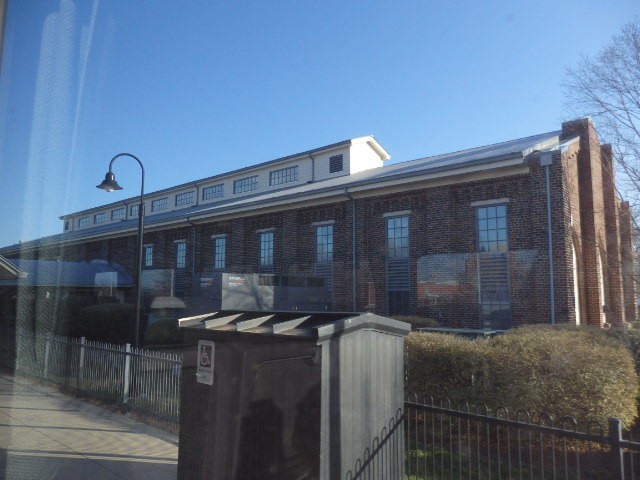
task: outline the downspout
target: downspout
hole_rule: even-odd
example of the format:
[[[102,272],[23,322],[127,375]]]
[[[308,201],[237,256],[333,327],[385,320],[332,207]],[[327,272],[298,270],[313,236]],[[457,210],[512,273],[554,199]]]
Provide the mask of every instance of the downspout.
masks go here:
[[[196,197],[195,206],[197,206],[201,203],[199,201],[200,199],[200,190],[199,186],[197,182],[194,182],[193,184],[195,188]]]
[[[311,160],[311,182],[315,182],[315,159],[313,155],[311,154],[309,154],[309,156]]]
[[[196,224],[187,217],[186,222],[191,226],[192,234],[192,279],[196,272],[196,254],[197,250],[196,245]],[[192,288],[193,291],[193,285]]]
[[[356,312],[357,300],[357,296],[356,292],[357,286],[356,272],[357,266],[356,251],[356,206],[355,199],[348,191],[348,187],[346,187],[344,192],[346,197],[351,200],[352,204],[352,311]]]
[[[551,322],[552,326],[556,324],[555,305],[555,285],[554,272],[553,249],[552,219],[551,214],[551,202],[550,179],[550,167],[552,163],[552,152],[543,152],[540,156],[540,165],[545,167],[546,189],[547,217],[548,239],[549,268],[550,270],[549,276],[550,290],[550,302]]]

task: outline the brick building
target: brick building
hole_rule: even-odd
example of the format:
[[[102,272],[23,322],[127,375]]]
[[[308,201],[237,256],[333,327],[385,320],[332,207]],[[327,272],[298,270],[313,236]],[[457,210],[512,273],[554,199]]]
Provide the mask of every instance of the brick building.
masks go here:
[[[182,297],[188,306],[197,289],[193,279],[210,272],[259,273],[282,276],[325,276],[334,310],[372,311],[389,316],[411,317],[417,324],[428,318],[448,327],[502,329],[523,324],[567,322],[600,326],[622,324],[637,317],[632,274],[631,222],[629,205],[616,196],[612,148],[601,144],[589,118],[564,123],[560,130],[488,146],[389,165],[389,154],[372,136],[346,141],[148,194],[145,199],[144,269],[170,272],[171,294]],[[54,259],[118,263],[134,273],[138,200],[134,197],[61,217],[65,226],[62,234],[0,249],[0,254],[9,258]]]

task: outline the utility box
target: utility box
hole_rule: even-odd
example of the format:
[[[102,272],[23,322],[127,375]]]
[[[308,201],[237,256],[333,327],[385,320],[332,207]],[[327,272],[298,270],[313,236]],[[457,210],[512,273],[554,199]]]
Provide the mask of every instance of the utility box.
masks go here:
[[[319,313],[219,311],[214,313],[181,319],[180,323],[185,349],[183,359],[178,479],[282,480],[295,479],[343,479],[374,440],[404,406],[404,338],[410,331],[410,324],[372,314],[328,312]]]

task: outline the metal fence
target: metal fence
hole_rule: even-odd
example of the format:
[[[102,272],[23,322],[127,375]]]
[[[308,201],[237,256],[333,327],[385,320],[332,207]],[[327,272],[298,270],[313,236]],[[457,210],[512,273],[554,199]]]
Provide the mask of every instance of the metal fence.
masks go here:
[[[19,332],[17,336],[17,354],[16,371],[39,378],[49,383],[72,390],[80,394],[131,410],[172,426],[177,426],[179,421],[180,382],[182,359],[181,354],[134,348],[129,344],[117,345],[66,337]]]
[[[388,426],[384,427],[378,437],[374,438],[370,448],[366,449],[361,459],[357,460],[352,470],[348,471],[345,477],[345,480],[399,479],[403,478],[404,464],[405,463],[404,456],[404,413],[400,411],[389,421]]]
[[[549,416],[543,415],[534,420],[526,411],[520,411],[511,416],[505,408],[490,412],[486,407],[470,408],[467,403],[454,408],[449,401],[435,403],[431,400],[420,402],[411,397],[405,404],[405,478],[414,479],[587,479],[634,479],[640,475],[640,444],[629,435],[624,439],[620,419],[611,419],[606,427],[592,421],[583,431],[579,431],[574,419],[566,418],[555,424]]]

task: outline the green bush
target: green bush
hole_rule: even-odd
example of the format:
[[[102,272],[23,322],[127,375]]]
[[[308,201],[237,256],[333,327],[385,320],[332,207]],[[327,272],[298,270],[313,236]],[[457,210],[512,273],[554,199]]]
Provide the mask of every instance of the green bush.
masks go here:
[[[171,318],[167,318],[158,321],[152,324],[148,327],[144,336],[144,342],[145,346],[153,346],[176,345],[181,343],[181,336],[175,319]]]
[[[620,417],[626,425],[631,425],[636,417],[636,399],[638,380],[632,354],[619,340],[604,332],[585,329],[532,326],[515,329],[496,337],[471,341],[440,334],[411,334],[407,342],[407,388],[423,395],[428,394],[439,397],[445,395],[456,401],[467,400],[470,404],[483,403],[493,409],[501,405],[514,413],[522,409],[539,414],[546,413],[558,420],[566,416],[574,417],[582,425],[594,419],[605,425],[609,417]]]
[[[416,394],[420,397],[445,397],[455,400],[466,400],[471,402],[484,400],[482,383],[481,378],[484,373],[484,353],[482,347],[483,341],[472,341],[456,336],[437,333],[411,333],[406,340],[406,387],[408,391]]]

